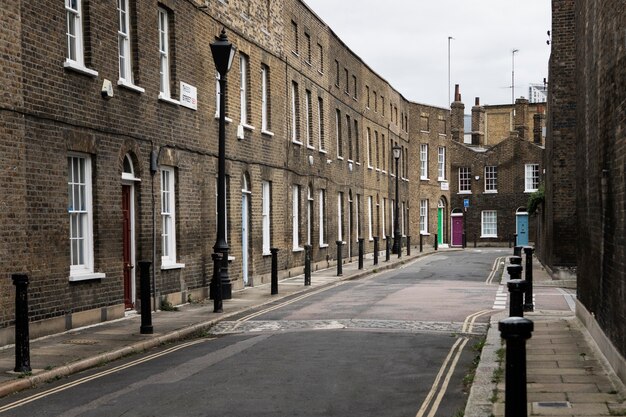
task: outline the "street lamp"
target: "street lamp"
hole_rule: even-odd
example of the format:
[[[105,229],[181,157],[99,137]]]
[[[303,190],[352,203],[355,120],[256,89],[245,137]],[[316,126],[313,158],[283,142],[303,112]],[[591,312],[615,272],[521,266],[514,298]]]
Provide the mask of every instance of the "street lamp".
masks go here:
[[[399,178],[400,174],[398,170],[398,165],[401,154],[402,148],[396,144],[392,147],[393,155],[395,162],[396,181],[395,198],[395,204],[394,227],[394,247],[393,252],[399,256],[400,258],[401,254],[401,234],[399,222]]]
[[[512,104],[515,104],[515,84],[514,80],[515,80],[514,74],[515,60],[515,53],[519,52],[519,50],[517,49],[513,49],[512,52],[512,87],[511,85],[512,91]]]
[[[219,271],[219,279],[214,275],[214,312],[222,312],[222,300],[232,298],[232,286],[228,274],[228,254],[229,248],[226,238],[226,189],[225,166],[225,107],[226,85],[226,75],[232,64],[236,49],[228,40],[225,30],[223,28],[220,35],[210,46],[216,69],[219,74],[220,95],[219,100],[219,134],[218,157],[217,212],[217,237],[213,252],[220,255],[214,257],[214,263],[219,264],[214,266],[214,271]]]

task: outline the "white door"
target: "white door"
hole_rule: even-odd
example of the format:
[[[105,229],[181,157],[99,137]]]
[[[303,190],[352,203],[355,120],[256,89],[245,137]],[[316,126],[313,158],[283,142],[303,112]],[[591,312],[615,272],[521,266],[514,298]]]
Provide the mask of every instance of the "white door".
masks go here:
[[[248,195],[245,191],[242,195],[242,261],[242,272],[243,282],[244,286],[248,285]]]

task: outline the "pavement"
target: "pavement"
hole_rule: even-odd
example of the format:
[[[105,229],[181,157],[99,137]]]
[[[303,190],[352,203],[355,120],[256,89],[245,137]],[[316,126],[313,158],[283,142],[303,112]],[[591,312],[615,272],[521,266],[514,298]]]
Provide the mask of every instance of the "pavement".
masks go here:
[[[576,280],[555,280],[534,257],[533,262],[533,277],[534,311],[523,313],[525,317],[533,322],[534,330],[526,343],[527,381],[527,411],[529,416],[582,416],[586,417],[607,416],[626,416],[626,389],[575,314]],[[507,308],[491,316],[491,322],[465,410],[464,417],[499,417],[505,415],[504,350],[506,346],[498,329],[498,322],[509,316],[508,305]],[[501,282],[505,289],[508,276],[504,267]]]
[[[17,374],[11,371],[15,365],[15,354],[13,345],[0,348],[0,397],[4,396],[89,369],[129,355],[205,333],[211,326],[224,319],[249,312],[306,292],[319,290],[343,280],[357,279],[382,270],[394,268],[420,257],[435,253],[432,247],[424,247],[424,253],[412,247],[412,255],[393,256],[386,262],[384,254],[380,256],[378,265],[373,265],[372,255],[366,256],[363,269],[359,271],[357,259],[343,265],[343,275],[337,277],[336,267],[312,272],[311,286],[304,286],[303,275],[281,280],[278,295],[270,295],[270,285],[266,284],[235,291],[231,300],[224,300],[224,313],[213,313],[213,304],[210,300],[178,306],[178,311],[158,311],[152,313],[153,335],[140,335],[141,316],[137,314],[131,314],[124,318],[32,340],[30,344],[31,374]],[[527,355],[527,382],[528,416],[582,416],[589,417],[613,415],[626,416],[626,390],[575,315],[575,281],[554,280],[535,258],[533,268],[535,310],[524,315],[534,322],[534,330],[526,345]],[[494,311],[465,411],[465,417],[499,417],[504,415],[504,363],[501,359],[504,346],[498,330],[498,322],[508,316],[508,308],[494,304]],[[502,268],[501,284],[505,293],[508,274]]]

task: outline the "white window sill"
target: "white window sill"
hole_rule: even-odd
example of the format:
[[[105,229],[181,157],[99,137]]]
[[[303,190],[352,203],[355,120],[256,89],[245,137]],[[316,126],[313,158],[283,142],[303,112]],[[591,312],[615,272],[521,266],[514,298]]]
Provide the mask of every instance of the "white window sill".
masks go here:
[[[448,135],[444,133],[439,133],[439,136],[444,137],[446,137]]]
[[[321,244],[320,243],[319,248],[326,248],[330,245],[326,244]]]
[[[299,53],[295,51],[292,50],[292,54],[297,57],[299,57]]]
[[[292,143],[299,146],[302,146],[303,144],[302,142],[298,140],[292,139]]]
[[[447,181],[445,177],[438,177],[437,181],[439,182],[443,182]]]
[[[458,194],[464,194],[469,195],[473,193],[470,191],[459,191]]]
[[[307,149],[311,150],[315,150],[315,147],[310,145],[307,145]]]
[[[320,148],[319,153],[323,154],[327,154],[327,151],[325,149],[321,149]]]
[[[255,129],[255,127],[251,125],[245,123],[241,123],[241,127],[242,125],[244,129],[250,131],[254,131]]]
[[[300,252],[304,251],[304,248],[302,247],[294,247],[293,249],[292,247],[292,252]]]
[[[420,180],[425,181],[430,181],[430,179],[426,177],[420,177]]]
[[[117,84],[119,85],[117,86],[123,87],[136,92],[140,93],[144,93],[145,89],[136,85],[133,84],[123,79],[119,79]]]
[[[324,73],[323,71],[319,70],[318,69],[318,73],[321,75],[325,74]]]
[[[374,169],[378,172],[382,171],[379,169],[381,168],[379,168]]]
[[[430,233],[428,232],[420,232],[420,235],[425,236],[430,236]]]
[[[177,263],[165,263],[161,265],[161,270],[168,270],[177,269],[181,269],[185,267],[185,264]]]
[[[344,158],[343,157],[338,155],[337,158],[338,160],[342,160],[343,162]]]
[[[420,130],[421,133],[430,133],[430,131],[428,130]]]
[[[484,194],[496,194],[499,192],[496,190],[488,190],[484,191]]]
[[[180,102],[164,95],[161,92],[158,97],[158,100],[161,101],[165,102],[172,105],[179,106],[180,104]]]
[[[94,70],[88,68],[83,65],[76,62],[77,61],[72,61],[68,59],[64,62],[64,68],[78,72],[82,74],[90,76],[94,78],[98,76],[98,72]]]
[[[69,277],[69,281],[72,282],[77,282],[91,280],[97,280],[106,278],[106,274],[104,273],[81,273],[83,274],[70,275]]]
[[[371,170],[373,170],[373,167],[370,165],[368,165],[368,169]]]
[[[305,60],[305,64],[309,66],[310,67],[312,67],[312,63],[308,60]]]
[[[532,189],[528,190],[525,190],[524,193],[532,193],[538,191],[538,189]]]
[[[263,252],[262,255],[263,257],[272,256],[272,253],[270,252]]]
[[[226,116],[225,118],[225,122],[228,123],[232,123],[232,119]],[[215,119],[219,119],[220,117],[219,112],[216,112],[215,117]]]
[[[499,236],[495,235],[481,235],[480,238],[496,238]]]
[[[261,130],[261,134],[264,135],[272,137],[274,136],[274,133],[270,131],[266,130]]]
[[[356,163],[355,161],[355,164],[360,166],[361,164],[361,163],[357,161]]]

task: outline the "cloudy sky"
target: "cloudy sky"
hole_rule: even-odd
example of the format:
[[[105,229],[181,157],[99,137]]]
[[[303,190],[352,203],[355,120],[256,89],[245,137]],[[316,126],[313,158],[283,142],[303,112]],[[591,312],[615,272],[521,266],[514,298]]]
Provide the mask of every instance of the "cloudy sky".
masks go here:
[[[385,0],[304,0],[315,13],[367,64],[410,101],[448,107],[448,37],[452,36],[450,51],[451,95],[454,96],[454,84],[460,84],[462,98],[467,107],[473,105],[475,96],[481,97],[481,104],[506,104],[511,102],[511,92],[514,48],[519,50],[515,55],[515,97],[528,97],[529,83],[542,83],[547,76],[550,48],[546,43],[551,25],[551,0]]]

